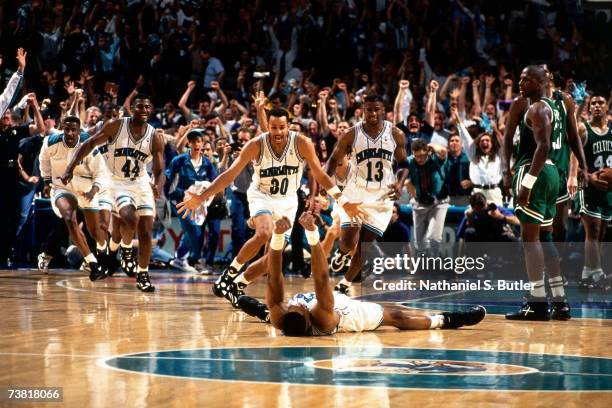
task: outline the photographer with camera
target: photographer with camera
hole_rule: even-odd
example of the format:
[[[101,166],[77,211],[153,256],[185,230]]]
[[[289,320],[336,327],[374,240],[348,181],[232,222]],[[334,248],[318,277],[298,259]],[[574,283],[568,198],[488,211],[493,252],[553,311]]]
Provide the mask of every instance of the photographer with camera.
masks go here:
[[[458,237],[462,237],[467,242],[517,242],[518,240],[512,229],[512,226],[519,226],[520,222],[511,209],[499,206],[492,202],[487,202],[486,196],[481,192],[474,192],[470,198],[470,207],[466,212],[464,217],[458,229]]]
[[[421,139],[415,139],[411,145],[412,154],[408,159],[408,177],[407,188],[413,199],[411,199],[413,220],[416,241],[415,246],[418,252],[431,252],[436,253],[441,242],[446,215],[449,205],[449,201],[445,178],[444,168],[447,157],[447,149],[439,145],[429,144]]]

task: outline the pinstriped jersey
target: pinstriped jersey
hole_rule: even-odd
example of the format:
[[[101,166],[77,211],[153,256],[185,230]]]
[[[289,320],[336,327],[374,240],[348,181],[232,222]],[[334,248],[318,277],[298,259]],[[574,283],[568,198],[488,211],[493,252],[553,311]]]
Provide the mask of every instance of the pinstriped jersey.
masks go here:
[[[250,189],[256,189],[265,194],[277,197],[293,197],[298,189],[300,185],[303,172],[303,159],[299,154],[297,147],[297,143],[298,133],[290,131],[283,153],[278,157],[274,152],[270,140],[269,132],[264,133],[259,136],[260,148],[260,156],[258,161],[253,164],[254,171],[252,182]]]
[[[125,180],[136,180],[150,182],[150,177],[146,170],[146,165],[152,161],[152,147],[155,128],[147,123],[143,138],[137,140],[130,130],[129,125],[131,118],[122,118],[119,129],[114,139],[107,144],[107,150],[102,145],[103,154],[106,158],[108,167],[114,179]]]
[[[374,138],[370,137],[365,131],[364,126],[364,122],[360,121],[355,126],[355,136],[352,147],[353,152],[351,156],[351,171],[345,187],[354,186],[371,190],[376,190],[387,187],[395,182],[395,178],[392,166],[396,143],[392,133],[393,124],[384,120],[382,129],[378,135]]]

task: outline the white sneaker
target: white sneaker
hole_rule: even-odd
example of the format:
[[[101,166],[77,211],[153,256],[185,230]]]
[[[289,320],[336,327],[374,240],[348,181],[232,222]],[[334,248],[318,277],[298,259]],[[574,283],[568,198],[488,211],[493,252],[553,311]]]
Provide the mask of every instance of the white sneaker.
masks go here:
[[[193,273],[197,273],[197,270],[192,266],[185,260],[183,259],[182,259],[177,258],[173,259],[169,262],[170,266],[181,270],[185,272]]]
[[[46,274],[48,274],[49,270],[48,267],[50,262],[53,258],[52,256],[48,255],[43,252],[39,254],[37,258],[38,260],[37,264],[38,268],[38,270]]]

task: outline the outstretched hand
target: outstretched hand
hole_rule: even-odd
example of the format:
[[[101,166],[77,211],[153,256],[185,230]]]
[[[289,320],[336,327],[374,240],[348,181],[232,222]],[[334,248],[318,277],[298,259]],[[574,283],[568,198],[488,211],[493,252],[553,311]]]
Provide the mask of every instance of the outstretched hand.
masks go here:
[[[302,214],[299,218],[299,223],[303,226],[305,230],[311,231],[315,231],[317,228],[315,224],[315,219],[313,215],[310,211],[306,211],[302,213]]]
[[[342,207],[351,220],[351,224],[357,224],[361,223],[365,219],[367,219],[367,214],[361,208],[362,202],[357,203],[353,203],[347,202]]]
[[[204,194],[200,196],[196,195],[186,194],[184,200],[176,205],[178,214],[182,216],[183,219],[187,218],[188,216],[195,220],[196,211],[201,205],[205,200]]]
[[[291,221],[285,216],[282,217],[275,222],[274,229],[274,233],[277,234],[283,234],[290,230],[292,227]],[[301,221],[301,216],[300,219]]]

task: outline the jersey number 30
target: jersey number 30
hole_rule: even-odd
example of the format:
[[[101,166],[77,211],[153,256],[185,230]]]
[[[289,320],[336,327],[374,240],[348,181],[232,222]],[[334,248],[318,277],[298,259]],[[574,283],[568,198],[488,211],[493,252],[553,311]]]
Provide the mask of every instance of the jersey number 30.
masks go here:
[[[270,194],[276,194],[280,192],[280,194],[284,195],[287,193],[288,187],[288,178],[283,178],[281,182],[279,183],[278,179],[275,178],[271,180]]]
[[[125,178],[135,178],[139,176],[140,169],[137,161],[133,161],[133,166],[131,165],[132,161],[130,160],[126,160],[125,164],[123,165],[121,169]]]
[[[382,161],[375,161],[377,162],[368,161],[367,164],[367,168],[368,172],[367,177],[367,181],[372,182],[370,181],[375,181],[379,182],[382,180],[383,176],[383,166],[384,166]],[[375,169],[375,174],[373,174],[373,166]]]

